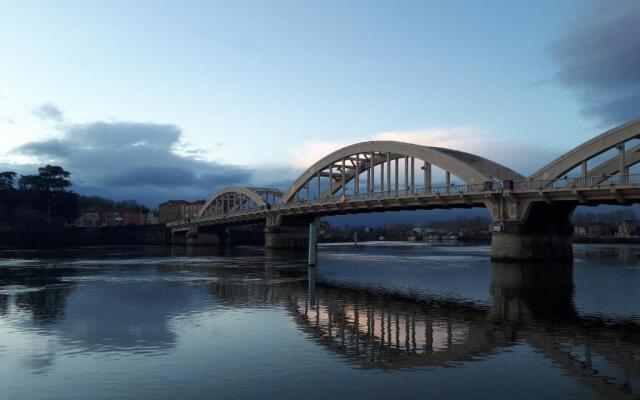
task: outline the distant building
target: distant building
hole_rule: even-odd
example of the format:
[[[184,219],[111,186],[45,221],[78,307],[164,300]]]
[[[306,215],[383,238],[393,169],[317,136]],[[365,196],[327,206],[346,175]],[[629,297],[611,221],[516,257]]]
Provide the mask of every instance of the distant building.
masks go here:
[[[599,223],[594,223],[596,224],[591,224],[587,225],[587,236],[590,237],[603,237],[607,236],[605,233],[607,230],[603,224]]]
[[[125,225],[144,225],[145,223],[145,219],[144,215],[140,212],[124,212],[126,213],[121,213],[120,216],[122,220],[122,224]]]
[[[188,203],[184,205],[183,214],[183,218],[197,217],[199,211],[206,202],[204,201],[206,200],[199,200],[199,201]]]
[[[609,238],[618,237],[618,228],[615,224],[599,223],[592,223],[590,224],[578,224],[574,225],[574,236],[578,237],[599,238]]]
[[[157,214],[152,212],[146,213],[145,224],[149,225],[158,224],[160,223],[159,218]]]
[[[159,223],[165,223],[178,220],[182,219],[183,206],[189,202],[182,200],[169,200],[169,201],[159,204],[158,209]]]
[[[118,212],[107,211],[105,212],[100,213],[100,225],[103,226],[112,226],[121,225],[123,220],[121,216]]]
[[[579,237],[587,237],[587,225],[583,224],[575,224],[574,227],[574,236]]]
[[[93,227],[127,225],[135,225],[158,224],[159,222],[157,214],[151,213],[143,213],[139,211],[135,212],[104,211],[100,212],[90,211],[92,212],[81,212],[72,225],[79,227]]]
[[[616,237],[621,238],[635,238],[639,236],[638,221],[634,220],[624,220],[618,227],[618,229],[616,233]]]
[[[95,227],[100,225],[100,213],[94,212],[84,212],[86,213],[81,213],[75,221],[73,225],[80,227]]]
[[[419,228],[417,227],[412,229],[413,233],[417,236],[427,236],[431,234],[439,233],[439,231],[435,229],[431,228]]]
[[[184,200],[170,200],[160,204],[158,208],[158,217],[160,224],[192,217],[196,217],[201,207],[206,203],[203,199],[195,202],[188,202]]]

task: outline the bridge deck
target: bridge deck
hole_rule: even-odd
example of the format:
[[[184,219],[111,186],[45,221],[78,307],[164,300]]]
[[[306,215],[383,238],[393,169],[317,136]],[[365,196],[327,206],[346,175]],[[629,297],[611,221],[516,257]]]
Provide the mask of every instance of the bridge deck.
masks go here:
[[[562,202],[574,202],[586,205],[609,204],[628,204],[640,201],[640,174],[604,176],[603,177],[571,178],[548,180],[526,180],[501,184],[493,183],[474,185],[455,185],[405,190],[361,193],[346,195],[328,196],[319,200],[301,200],[237,210],[221,215],[199,217],[168,223],[168,227],[175,231],[187,229],[191,226],[229,225],[264,221],[269,215],[309,215],[320,216],[382,211],[421,209],[484,207],[486,200],[500,196],[538,199],[547,203]]]

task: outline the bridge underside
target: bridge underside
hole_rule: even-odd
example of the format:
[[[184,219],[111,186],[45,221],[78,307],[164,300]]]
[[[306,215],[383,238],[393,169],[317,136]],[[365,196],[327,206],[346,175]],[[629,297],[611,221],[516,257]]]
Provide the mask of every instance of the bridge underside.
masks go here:
[[[206,222],[201,225],[193,224],[174,229],[174,237],[177,243],[185,243],[191,245],[218,245],[263,244],[268,248],[304,248],[308,246],[308,226],[318,218],[325,216],[393,211],[485,207],[487,199],[483,196],[457,196],[447,199],[417,197],[400,201],[396,199],[376,199],[356,204],[338,203],[292,208],[275,220],[266,212],[251,216],[235,217]],[[568,219],[578,203],[576,201],[550,204],[537,201],[530,205],[527,219],[513,221],[494,218],[492,237],[492,258],[504,260],[568,259],[572,258],[571,226]],[[253,225],[250,243],[242,236],[231,236],[228,231],[240,225]],[[257,241],[254,237],[263,233],[263,241]]]
[[[256,245],[260,246],[265,244],[264,229],[264,224],[259,221],[253,221],[253,223],[237,225],[192,226],[188,228],[172,230],[171,241],[172,244],[181,245],[232,246],[239,245]]]

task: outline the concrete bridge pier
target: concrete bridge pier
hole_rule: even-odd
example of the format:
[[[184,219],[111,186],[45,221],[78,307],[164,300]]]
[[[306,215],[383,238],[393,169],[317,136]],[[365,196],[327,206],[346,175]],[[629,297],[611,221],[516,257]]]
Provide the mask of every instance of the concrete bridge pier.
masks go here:
[[[170,239],[171,244],[176,245],[183,245],[187,243],[187,235],[188,231],[186,230],[177,230],[171,232],[171,241]]]
[[[277,217],[268,219],[264,230],[265,234],[265,248],[302,248],[307,249],[309,244],[309,233],[310,231],[309,224],[315,221],[315,217],[296,217],[287,219]]]
[[[265,248],[308,248],[309,230],[308,226],[265,226]]]
[[[208,229],[191,226],[186,235],[186,243],[188,246],[195,245],[216,245],[216,246],[228,244],[228,240],[229,236],[225,228]]]
[[[573,227],[570,221],[571,214],[575,208],[575,204],[550,204],[543,202],[533,202],[513,206],[512,211],[523,211],[520,218],[508,219],[509,218],[498,219],[494,218],[491,246],[491,259],[501,261],[557,261],[573,259],[572,240]]]
[[[491,257],[493,260],[512,261],[528,261],[569,260],[573,259],[571,226],[565,227],[554,227],[543,232],[531,231],[527,228],[525,224],[517,223],[504,223],[500,225],[501,231],[492,233],[491,248]]]

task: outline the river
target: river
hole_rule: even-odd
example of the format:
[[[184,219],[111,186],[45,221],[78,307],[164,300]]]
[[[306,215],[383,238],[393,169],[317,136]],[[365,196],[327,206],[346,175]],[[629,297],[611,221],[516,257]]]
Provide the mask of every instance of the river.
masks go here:
[[[322,245],[319,251],[319,266],[309,271],[304,253],[278,252],[252,247],[226,248],[90,247],[55,250],[0,249],[0,399],[310,399],[447,398],[451,399],[640,398],[640,245],[576,245],[573,265],[500,264],[489,261],[489,246],[409,243],[367,243],[359,245]]]

